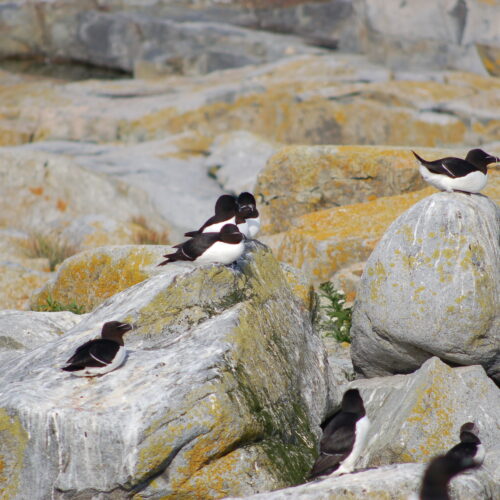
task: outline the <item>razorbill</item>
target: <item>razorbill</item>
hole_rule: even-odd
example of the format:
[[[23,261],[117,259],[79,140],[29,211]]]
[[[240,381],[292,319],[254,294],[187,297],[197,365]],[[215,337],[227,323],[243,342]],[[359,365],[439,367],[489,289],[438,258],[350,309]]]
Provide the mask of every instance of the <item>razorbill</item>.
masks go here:
[[[215,207],[215,214],[206,221],[198,230],[187,232],[183,235],[187,237],[192,237],[205,232],[214,232],[218,233],[225,224],[244,224],[245,222],[244,217],[236,213],[238,206],[235,196],[225,194],[219,197],[216,202]]]
[[[454,157],[447,157],[432,161],[425,160],[412,150],[412,152],[420,164],[419,170],[424,180],[433,186],[440,190],[449,192],[456,191],[468,193],[479,193],[485,186],[487,182],[487,167],[489,164],[499,162],[499,158],[488,154],[480,149],[473,149],[468,152],[465,160]]]
[[[456,475],[468,469],[479,467],[483,462],[485,453],[484,448],[477,435],[477,428],[474,424],[469,422],[463,425],[460,432],[460,443],[456,445],[445,454],[434,457],[427,467],[424,473],[418,499],[421,500],[449,500],[448,485],[451,479]]]
[[[238,197],[237,201],[238,209],[238,213],[244,217],[248,227],[246,236],[250,238],[254,238],[258,233],[260,229],[260,216],[258,211],[256,207],[256,202],[255,198],[252,193],[246,192],[242,192]],[[241,228],[239,230],[243,232]]]
[[[309,475],[310,479],[320,476],[330,474],[334,476],[352,472],[356,463],[364,448],[370,426],[370,422],[368,418],[358,389],[350,389],[344,394],[340,411],[333,416],[324,429],[322,438],[320,442],[320,453]]]
[[[103,325],[101,333],[101,338],[88,341],[77,348],[74,354],[68,360],[62,370],[70,372],[78,376],[93,376],[105,374],[119,367],[124,362],[126,355],[126,351],[124,347],[123,335],[133,328],[130,324],[117,321],[110,321]]]
[[[163,256],[167,259],[158,265],[164,265],[170,262],[181,261],[193,261],[197,263],[213,263],[230,264],[239,258],[242,254],[244,250],[244,237],[235,224],[225,224],[219,232],[206,232],[198,234],[189,240],[174,246],[177,250],[173,253]]]

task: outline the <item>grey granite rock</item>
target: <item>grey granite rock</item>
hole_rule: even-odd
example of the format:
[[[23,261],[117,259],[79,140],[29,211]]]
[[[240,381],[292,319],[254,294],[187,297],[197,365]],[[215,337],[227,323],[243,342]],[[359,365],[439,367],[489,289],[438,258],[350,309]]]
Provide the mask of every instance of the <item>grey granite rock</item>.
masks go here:
[[[443,192],[432,195],[419,202],[397,219],[389,228],[369,258],[359,286],[354,308],[352,331],[352,357],[356,371],[368,377],[396,373],[406,373],[419,367],[425,360],[434,355],[454,364],[463,365],[481,364],[492,378],[500,381],[500,208],[485,196]]]
[[[9,310],[2,310],[0,313],[0,351],[7,351],[11,350],[22,351],[27,351],[38,347],[56,339],[66,331],[72,328],[83,320],[84,316],[74,314],[68,311],[54,312],[41,312]]]
[[[307,313],[297,304],[276,261],[265,247],[253,242],[235,266],[196,266],[190,263],[167,265],[163,272],[112,297],[61,337],[5,362],[0,377],[0,418],[2,433],[0,451],[7,480],[2,486],[5,498],[73,498],[107,496],[120,499],[136,494],[146,498],[218,498],[222,495],[245,495],[301,482],[313,459],[313,451],[328,401],[339,399],[335,388],[327,388],[328,369],[324,349],[318,336],[314,334]],[[130,322],[136,328],[124,339],[129,352],[124,366],[97,379],[77,378],[59,369],[79,344],[98,335],[103,322],[115,319]]]

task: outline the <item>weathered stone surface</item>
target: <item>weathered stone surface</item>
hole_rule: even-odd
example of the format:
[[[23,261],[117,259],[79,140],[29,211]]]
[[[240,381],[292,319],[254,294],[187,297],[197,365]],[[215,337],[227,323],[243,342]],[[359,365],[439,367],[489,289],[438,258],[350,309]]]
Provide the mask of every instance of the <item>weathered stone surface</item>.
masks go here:
[[[141,216],[147,218],[152,227],[165,227],[165,223],[154,210],[146,195],[138,189],[117,180],[113,181],[100,174],[92,172],[79,166],[64,156],[31,151],[20,148],[5,148],[0,151],[0,227],[9,227],[39,231],[43,228],[65,227],[76,217],[91,214],[107,217],[120,222],[128,222],[135,217]]]
[[[418,3],[390,0],[381,4],[375,0],[360,0],[354,3],[361,27],[360,32],[362,50],[367,52],[372,59],[382,62],[394,68],[409,68],[424,67],[464,69],[486,73],[488,66],[484,65],[477,51],[476,44],[486,44],[499,48],[500,42],[497,26],[500,21],[500,14],[497,1],[470,0],[451,2],[438,2],[427,0]]]
[[[417,201],[432,193],[432,188],[396,196],[384,197],[365,203],[359,203],[310,213],[297,218],[291,230],[260,238],[270,246],[279,260],[286,262],[300,269],[317,284],[329,280],[335,272],[349,265],[367,259],[384,233],[395,218],[409,208]]]
[[[83,316],[74,314],[68,311],[56,312],[39,312],[7,310],[2,310],[0,313],[0,351],[5,351],[18,350],[27,351],[38,347],[47,343],[52,340],[56,339],[66,331],[71,329],[83,319]]]
[[[481,364],[490,376],[500,382],[500,245],[500,208],[486,196],[457,193],[437,193],[419,202],[398,218],[388,230],[368,260],[358,291],[354,309],[352,331],[352,355],[355,369],[366,376],[408,372],[416,369],[430,356],[438,356],[444,360],[461,365]]]
[[[25,498],[54,495],[68,498],[104,494],[123,499],[134,493],[147,498],[219,498],[286,486],[301,481],[313,461],[312,450],[329,401],[336,401],[327,387],[327,367],[323,345],[313,331],[307,315],[298,306],[272,253],[256,243],[250,243],[247,253],[232,268],[214,265],[197,268],[190,263],[169,265],[161,273],[111,298],[59,339],[5,362],[1,373],[0,396],[2,435],[0,450],[7,480],[2,485],[3,496]],[[97,334],[103,322],[114,319],[131,322],[135,327],[125,340],[130,353],[123,367],[94,380],[78,379],[58,369],[78,345]]]
[[[267,493],[263,493],[246,497],[256,500],[280,500],[284,499],[297,500],[341,500],[362,499],[385,500],[408,500],[410,496],[418,491],[425,466],[421,464],[397,464],[379,468],[321,480],[294,487]],[[452,480],[451,489],[454,500],[469,500],[473,498],[479,500],[488,500],[492,498],[487,488],[470,472],[459,476]]]
[[[250,498],[270,500],[287,499],[344,499],[363,498],[407,500],[411,494],[418,491],[424,469],[423,463],[427,463],[433,456],[445,452],[458,442],[459,428],[467,421],[475,421],[480,430],[480,437],[486,449],[485,461],[481,468],[459,475],[450,483],[452,498],[462,500],[476,499],[487,500],[497,498],[500,493],[498,470],[500,427],[496,416],[500,410],[500,391],[479,366],[452,369],[434,357],[413,374],[353,381],[347,386],[359,388],[372,423],[367,447],[358,464],[359,472],[334,478],[330,478],[278,491],[251,496]],[[377,467],[376,469],[363,471],[362,467]]]
[[[67,259],[63,262],[54,278],[31,297],[31,309],[37,309],[46,305],[48,299],[55,300],[63,304],[75,303],[86,311],[90,311],[110,297],[152,276],[162,272],[158,265],[162,260],[162,256],[170,250],[169,246],[153,245],[125,245],[123,246],[110,246],[91,249],[77,254]]]
[[[246,191],[253,193],[258,174],[265,166],[267,161],[277,148],[276,144],[245,131],[237,131],[219,136],[211,146],[210,155],[206,161],[206,166],[224,190],[238,194]]]

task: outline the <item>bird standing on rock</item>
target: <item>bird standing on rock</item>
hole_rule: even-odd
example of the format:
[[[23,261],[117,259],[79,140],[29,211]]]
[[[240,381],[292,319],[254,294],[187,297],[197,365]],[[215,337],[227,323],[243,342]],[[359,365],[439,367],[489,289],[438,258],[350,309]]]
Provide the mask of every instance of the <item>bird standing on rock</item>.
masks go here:
[[[190,261],[203,264],[210,263],[230,264],[239,258],[242,254],[244,250],[244,237],[235,224],[225,224],[219,232],[208,232],[197,234],[190,240],[174,246],[178,251],[163,256],[167,259],[158,265],[161,266],[171,262],[182,261]]]
[[[485,454],[484,448],[478,436],[478,430],[474,423],[469,422],[461,426],[460,437],[460,443],[451,448],[445,455],[439,455],[432,460],[426,469],[423,478],[419,496],[419,500],[451,500],[448,491],[448,485],[451,479],[456,475],[468,469],[478,467],[482,464]]]
[[[370,422],[366,414],[363,402],[358,389],[351,389],[344,394],[341,405],[341,410],[333,416],[325,428],[320,443],[320,453],[309,475],[310,479],[320,476],[330,474],[334,476],[352,472],[356,463],[364,448],[370,426]]]
[[[425,160],[412,150],[412,152],[420,164],[419,170],[424,180],[433,186],[440,190],[450,192],[455,191],[467,193],[479,193],[485,186],[487,182],[487,168],[489,164],[500,162],[500,158],[488,154],[480,149],[473,149],[468,152],[465,160],[454,157],[447,157],[432,161]]]
[[[126,353],[122,336],[133,328],[130,324],[117,321],[110,321],[103,325],[100,339],[91,340],[78,347],[72,357],[69,358],[62,370],[70,372],[78,376],[91,376],[102,375],[111,371],[122,365],[125,360]]]

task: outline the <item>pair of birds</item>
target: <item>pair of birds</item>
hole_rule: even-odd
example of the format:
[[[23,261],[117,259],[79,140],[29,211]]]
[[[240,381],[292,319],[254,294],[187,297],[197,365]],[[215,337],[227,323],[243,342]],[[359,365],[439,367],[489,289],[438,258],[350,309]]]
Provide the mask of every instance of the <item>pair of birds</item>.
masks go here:
[[[336,476],[352,472],[359,457],[364,449],[370,427],[370,423],[360,394],[358,389],[350,389],[344,393],[341,405],[341,410],[333,415],[323,430],[323,434],[320,444],[320,453],[309,474],[309,480],[325,475]],[[426,468],[420,489],[419,500],[449,500],[447,489],[449,481],[456,475],[465,470],[480,466],[484,459],[485,451],[478,436],[478,430],[474,423],[469,422],[462,425],[460,432],[460,443],[451,448],[446,454],[435,457]]]
[[[255,197],[250,192],[243,192],[236,198],[230,195],[221,195],[215,205],[215,215],[208,219],[198,230],[185,233],[184,236],[192,238],[173,247],[177,249],[174,253],[163,255],[167,259],[159,264],[161,266],[171,262],[180,261],[191,261],[199,263],[213,263],[230,264],[239,258],[244,250],[244,238],[254,238],[260,230],[260,217],[256,205]]]
[[[487,153],[480,149],[472,149],[468,153],[465,159],[453,157],[447,157],[432,161],[427,161],[413,151],[412,152],[420,164],[419,170],[424,180],[433,186],[440,190],[450,192],[455,191],[467,193],[478,193],[485,187],[487,180],[488,165],[500,162],[500,158],[494,156]]]

